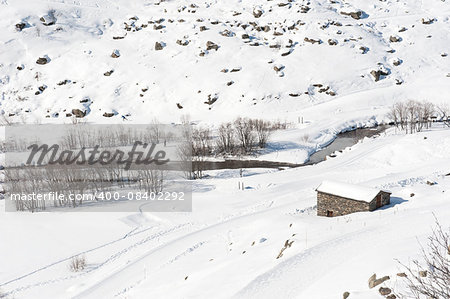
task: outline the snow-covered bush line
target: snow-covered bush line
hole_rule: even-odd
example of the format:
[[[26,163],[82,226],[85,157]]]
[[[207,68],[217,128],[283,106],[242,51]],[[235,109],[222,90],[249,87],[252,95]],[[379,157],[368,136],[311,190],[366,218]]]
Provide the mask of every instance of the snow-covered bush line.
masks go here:
[[[252,119],[239,117],[232,122],[222,123],[217,130],[217,136],[213,136],[213,132],[208,128],[194,128],[192,132],[191,140],[193,168],[193,173],[188,177],[193,178],[201,178],[204,168],[203,163],[207,157],[214,156],[227,155],[236,156],[253,154],[258,149],[262,149],[266,147],[274,130],[285,129],[289,126],[286,123],[266,121],[261,119]]]
[[[394,125],[407,133],[412,134],[416,132],[420,132],[425,128],[430,128],[432,121],[442,121],[448,123],[450,116],[450,110],[448,106],[444,104],[437,106],[430,102],[426,101],[422,102],[411,100],[407,102],[398,102],[393,105],[388,113],[388,117],[393,121]]]

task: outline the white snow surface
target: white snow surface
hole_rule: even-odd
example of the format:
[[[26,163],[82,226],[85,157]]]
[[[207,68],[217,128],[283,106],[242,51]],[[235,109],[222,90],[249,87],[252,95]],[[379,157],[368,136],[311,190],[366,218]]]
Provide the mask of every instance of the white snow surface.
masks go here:
[[[336,181],[330,181],[328,180],[323,182],[317,187],[316,191],[325,193],[335,195],[346,198],[361,201],[368,202],[370,203],[378,194],[381,190],[373,188]]]
[[[87,112],[84,121],[91,123],[147,123],[156,118],[163,123],[179,123],[181,117],[188,115],[194,124],[213,127],[242,116],[292,123],[290,129],[274,133],[268,148],[257,159],[301,163],[313,152],[331,142],[339,132],[358,127],[370,126],[388,120],[386,114],[393,103],[410,99],[448,104],[450,92],[450,64],[449,60],[450,8],[448,0],[388,0],[384,1],[340,0],[283,1],[197,0],[76,0],[0,0],[0,110],[9,121],[17,123],[70,123],[72,108]],[[194,181],[193,213],[120,213],[91,211],[87,206],[73,212],[4,213],[4,200],[0,200],[0,296],[19,298],[338,298],[347,290],[352,298],[372,299],[381,298],[377,289],[368,289],[367,280],[373,274],[392,277],[383,286],[403,290],[403,281],[395,274],[404,271],[397,259],[407,264],[420,256],[420,244],[425,244],[437,217],[445,229],[450,227],[450,130],[440,123],[431,129],[409,136],[392,128],[377,138],[368,138],[319,164],[281,171],[249,168],[241,179],[238,170],[210,171],[207,179]],[[316,187],[324,180],[336,180],[392,191],[391,205],[375,211],[333,218],[316,217]],[[87,267],[81,272],[70,272],[68,268],[71,257],[86,255]],[[359,21],[340,13],[358,10],[366,12]],[[390,73],[376,82],[370,72],[379,68]],[[281,258],[277,257],[286,240],[294,241]],[[215,42],[220,48],[206,51],[207,41]],[[46,26],[38,19],[57,19],[54,25]],[[35,64],[40,57],[49,59],[46,65]],[[155,50],[155,42],[163,43],[163,50]],[[258,19],[252,13],[258,10],[264,12]],[[390,36],[400,37],[399,41],[391,43]],[[217,101],[206,104],[209,95]],[[304,38],[323,41],[313,44]],[[15,25],[26,24],[20,32]],[[424,25],[422,19],[434,21]]]

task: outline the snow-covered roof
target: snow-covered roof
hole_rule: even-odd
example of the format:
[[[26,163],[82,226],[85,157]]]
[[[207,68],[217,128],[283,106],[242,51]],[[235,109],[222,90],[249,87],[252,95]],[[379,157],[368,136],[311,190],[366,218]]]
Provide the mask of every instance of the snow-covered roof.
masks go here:
[[[367,202],[371,202],[378,194],[381,190],[369,187],[362,186],[346,183],[334,181],[323,181],[321,185],[316,189],[316,191],[334,195],[355,200]]]

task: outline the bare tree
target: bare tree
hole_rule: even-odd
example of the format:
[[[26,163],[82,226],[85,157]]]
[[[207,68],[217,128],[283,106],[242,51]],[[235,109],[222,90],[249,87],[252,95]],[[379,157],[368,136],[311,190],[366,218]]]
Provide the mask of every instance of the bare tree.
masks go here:
[[[257,135],[258,142],[258,146],[261,148],[265,148],[272,132],[270,125],[271,125],[270,122],[259,119],[253,121],[253,125]]]
[[[222,153],[232,153],[235,148],[235,132],[232,123],[228,122],[228,123],[221,124],[218,130],[218,136],[216,144],[218,151]]]
[[[212,153],[212,140],[211,133],[210,129],[206,128],[198,128],[193,130],[192,135],[192,148],[193,168],[194,178],[200,178],[203,176],[204,164],[206,157]]]
[[[236,132],[237,138],[240,144],[241,150],[246,153],[248,153],[252,151],[254,147],[255,143],[255,138],[253,122],[249,119],[248,118],[244,118],[238,117],[234,122],[234,127]]]
[[[150,193],[151,192],[155,193],[162,192],[164,188],[165,171],[161,169],[151,168],[147,168],[149,169],[143,169],[136,171],[138,172],[139,180],[139,187],[140,189]]]
[[[423,298],[430,299],[437,299],[450,298],[450,230],[445,230],[436,219],[436,228],[433,229],[432,233],[428,238],[428,243],[426,248],[422,247],[422,261],[414,260],[411,265],[407,266],[400,263],[407,271],[406,281],[407,289],[407,294],[399,294],[406,298],[414,298],[419,299]]]
[[[422,131],[424,127],[429,128],[431,124],[432,117],[435,112],[435,108],[433,104],[429,102],[420,102],[411,100],[405,103],[399,102],[394,104],[391,108],[387,116],[393,121],[396,126],[407,133],[413,133]]]
[[[443,122],[445,124],[450,127],[450,105],[446,103],[439,104],[436,108],[437,111],[439,116],[439,120]]]

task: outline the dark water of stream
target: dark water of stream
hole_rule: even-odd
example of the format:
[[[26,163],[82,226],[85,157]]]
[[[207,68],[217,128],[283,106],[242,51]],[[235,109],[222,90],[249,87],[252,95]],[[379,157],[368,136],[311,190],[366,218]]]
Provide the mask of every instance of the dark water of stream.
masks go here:
[[[214,161],[192,162],[195,163],[202,163],[203,165],[202,169],[207,170],[235,169],[248,168],[291,168],[317,164],[325,160],[327,156],[332,156],[335,152],[344,150],[345,148],[350,147],[356,144],[365,137],[372,137],[385,131],[388,126],[379,126],[372,128],[366,128],[356,129],[338,134],[334,141],[324,148],[316,152],[311,155],[308,162],[304,164],[294,164],[290,163],[269,161],[251,160],[241,160],[233,159],[222,161]]]

